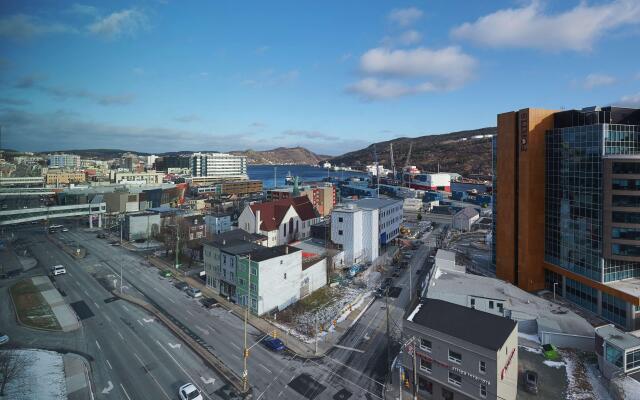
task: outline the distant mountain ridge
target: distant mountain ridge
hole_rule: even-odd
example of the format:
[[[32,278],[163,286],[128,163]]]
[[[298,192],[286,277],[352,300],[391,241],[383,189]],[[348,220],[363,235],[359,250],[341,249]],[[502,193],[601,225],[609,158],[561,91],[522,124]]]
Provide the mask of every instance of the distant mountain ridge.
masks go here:
[[[321,155],[315,153],[305,148],[301,147],[285,148],[287,147],[279,147],[271,150],[261,151],[250,150],[240,151],[232,151],[231,154],[246,156],[249,164],[287,164],[310,165],[316,165],[320,162],[331,158],[331,156]]]
[[[411,138],[404,137],[372,144],[365,148],[334,157],[329,160],[333,165],[358,167],[374,163],[374,146],[377,153],[378,162],[386,168],[390,168],[390,144],[393,144],[394,159],[397,170],[405,165],[410,143],[413,143],[409,165],[414,165],[423,171],[432,172],[440,171],[447,172],[455,172],[465,175],[475,174],[488,175],[492,174],[492,160],[491,137],[497,133],[497,128],[493,127],[480,128],[480,129],[461,131],[443,134],[429,135]]]

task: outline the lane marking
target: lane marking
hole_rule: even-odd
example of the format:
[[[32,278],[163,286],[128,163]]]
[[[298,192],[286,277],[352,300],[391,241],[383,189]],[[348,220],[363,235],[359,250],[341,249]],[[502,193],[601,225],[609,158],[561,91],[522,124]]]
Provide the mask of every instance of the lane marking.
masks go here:
[[[210,397],[199,387],[195,383],[196,381],[183,367],[172,355],[157,339],[156,342],[161,349],[171,358],[182,371],[185,375],[189,377],[191,381],[200,390],[205,397],[210,399]]]
[[[189,315],[194,316],[194,314],[188,310],[186,310],[186,311]]]
[[[209,331],[197,325],[194,325],[195,328],[199,330],[205,335],[209,335]]]
[[[129,312],[129,310],[126,305],[125,305],[121,303],[122,307],[126,310],[125,311]]]
[[[104,316],[111,324],[112,321],[109,316],[105,314]]]
[[[100,351],[102,350],[100,345],[97,339],[96,338],[95,342],[97,346]]]
[[[130,397],[122,384],[120,384],[120,386],[122,389],[127,398],[127,399],[131,400],[131,397]]]
[[[124,341],[125,340],[122,334],[118,331],[117,333],[122,340]]]
[[[353,351],[361,353],[364,353],[364,351],[359,349],[345,346],[335,344],[334,347],[346,350]]]
[[[212,326],[210,325],[206,325],[215,333],[217,333],[217,330]]]
[[[268,369],[268,368],[261,364],[259,364],[260,366],[261,367],[265,370],[270,374],[272,374],[271,370]]]
[[[100,307],[94,300],[93,302],[97,309],[100,309]]]
[[[181,344],[180,343],[174,344],[173,344],[169,342],[168,345],[173,349],[177,349],[175,348],[179,349],[181,348]]]
[[[139,320],[135,320],[141,325],[139,326],[144,326],[142,322]]]
[[[204,384],[215,384],[216,379],[214,378],[209,378],[205,379],[205,378],[201,376],[202,377],[200,377]]]
[[[108,381],[108,383],[107,387],[102,390],[102,394],[108,394],[114,387],[111,381]]]
[[[87,291],[83,289],[84,294],[88,297],[90,297],[88,292]]]
[[[106,362],[110,369],[113,369],[108,359],[106,359]]]
[[[167,297],[167,301],[168,300],[173,303],[176,304],[176,302],[172,299],[169,297]]]
[[[145,323],[149,323],[154,322],[154,318],[146,319],[148,318],[143,318],[143,320]]]
[[[234,343],[232,341],[231,343],[236,349],[240,350],[240,347]]]

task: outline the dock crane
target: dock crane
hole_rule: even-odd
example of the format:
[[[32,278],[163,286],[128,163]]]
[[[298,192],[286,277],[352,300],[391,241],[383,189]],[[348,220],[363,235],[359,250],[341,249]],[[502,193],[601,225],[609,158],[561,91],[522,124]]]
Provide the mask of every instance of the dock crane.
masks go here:
[[[404,173],[407,169],[409,166],[413,143],[411,142],[410,141],[409,148],[405,164],[405,171],[403,171],[403,178],[402,180],[404,184]],[[410,186],[408,182],[407,186]]]

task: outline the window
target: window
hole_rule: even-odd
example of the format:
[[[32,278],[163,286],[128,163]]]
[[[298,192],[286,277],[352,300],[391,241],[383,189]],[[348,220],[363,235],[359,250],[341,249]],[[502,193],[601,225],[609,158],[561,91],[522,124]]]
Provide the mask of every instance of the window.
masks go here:
[[[338,222],[343,222],[343,217],[338,217]]]
[[[492,309],[494,308],[494,303],[493,301],[489,301],[489,308]]]
[[[449,370],[448,377],[448,382],[454,385],[459,387],[462,383],[462,377],[459,375],[450,371]]]
[[[486,398],[487,394],[487,389],[485,384],[480,384],[480,397],[485,398]]]
[[[480,361],[479,364],[479,372],[484,374],[485,372],[486,374],[486,365],[485,361]]]
[[[430,352],[431,350],[431,345],[432,347],[431,341],[424,339],[421,338],[420,341],[420,348]]]
[[[497,307],[499,312],[502,313],[503,313],[503,303],[497,303]]]
[[[251,291],[255,293],[257,291],[257,287],[256,284],[252,283],[251,282],[250,289]]]
[[[471,298],[473,299],[470,299],[470,304],[471,308],[474,308],[475,310],[475,299]]]
[[[610,363],[622,369],[623,365],[624,352],[616,347],[612,346],[605,342],[605,359]]]
[[[343,235],[343,231],[341,230],[339,230],[338,233],[339,235]]]
[[[448,389],[442,388],[442,398],[445,400],[453,400],[454,398],[454,393]]]
[[[239,284],[240,286],[244,286],[245,284],[245,282],[243,278],[239,278]]]
[[[251,270],[251,275],[252,275],[256,276],[257,274],[257,269],[256,267],[252,267]]]
[[[419,368],[422,370],[430,373],[432,370],[432,362],[422,358],[420,358],[420,364]]]
[[[628,353],[627,352],[626,359],[626,368],[627,372],[633,369],[639,368],[640,366],[640,348],[639,350],[635,350]]]
[[[462,355],[459,353],[449,350],[448,357],[449,361],[456,362],[454,363],[461,364],[462,362]]]
[[[418,377],[418,390],[421,391],[431,394],[433,393],[433,383],[430,381],[422,377]]]
[[[287,278],[287,274],[285,272],[284,274],[284,280],[288,279]]]

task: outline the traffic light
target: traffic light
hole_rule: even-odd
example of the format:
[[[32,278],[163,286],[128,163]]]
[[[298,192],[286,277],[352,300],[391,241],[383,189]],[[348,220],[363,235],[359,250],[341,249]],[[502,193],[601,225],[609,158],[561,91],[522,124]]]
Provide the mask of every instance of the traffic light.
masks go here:
[[[249,356],[249,349],[245,349],[243,353],[244,358],[248,358]]]
[[[274,338],[277,338],[277,331],[275,328],[272,332],[272,335],[270,335]]]

